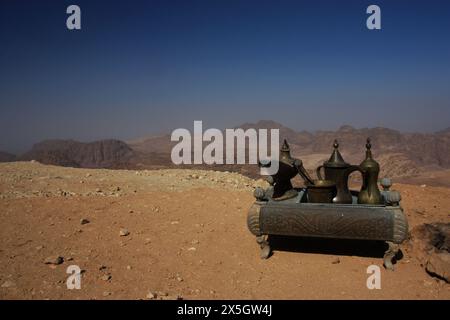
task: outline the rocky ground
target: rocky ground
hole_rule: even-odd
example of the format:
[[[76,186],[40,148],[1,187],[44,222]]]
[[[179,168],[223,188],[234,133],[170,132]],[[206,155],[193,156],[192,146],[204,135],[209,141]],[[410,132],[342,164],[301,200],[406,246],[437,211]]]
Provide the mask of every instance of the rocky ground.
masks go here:
[[[261,260],[255,239],[246,228],[246,213],[253,200],[252,189],[266,184],[234,173],[194,170],[162,170],[144,171],[75,169],[41,165],[35,162],[0,163],[0,299],[267,299],[450,299],[450,285],[444,280],[445,274],[438,277],[425,269],[434,267],[435,260],[429,261],[428,254],[444,255],[448,249],[440,237],[438,248],[424,244],[426,225],[433,223],[450,223],[450,188],[423,185],[394,184],[393,188],[401,191],[405,210],[412,232],[411,240],[402,245],[402,256],[393,273],[382,268],[383,243],[343,242],[300,239],[278,239],[278,246],[269,260]],[[67,268],[73,264],[82,269],[81,290],[68,290],[66,286]],[[366,285],[368,266],[373,264],[381,266],[381,290],[369,290]]]

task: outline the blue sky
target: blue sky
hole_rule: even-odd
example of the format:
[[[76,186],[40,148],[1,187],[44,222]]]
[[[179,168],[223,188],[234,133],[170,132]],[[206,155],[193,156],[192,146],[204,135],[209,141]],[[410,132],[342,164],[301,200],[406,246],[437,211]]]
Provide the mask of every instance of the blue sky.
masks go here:
[[[39,140],[53,138],[72,138],[85,141],[107,138],[129,139],[164,132],[180,127],[192,129],[193,120],[204,120],[204,128],[213,127],[224,128],[261,119],[272,119],[298,130],[335,129],[344,124],[360,127],[384,126],[404,131],[433,132],[450,126],[450,1],[267,1],[263,0],[191,1],[34,1],[16,0],[0,2],[0,150],[22,152]],[[66,7],[71,4],[79,4],[82,14],[82,30],[70,32],[66,27]],[[371,31],[366,28],[366,9],[372,3],[381,7],[382,29]]]

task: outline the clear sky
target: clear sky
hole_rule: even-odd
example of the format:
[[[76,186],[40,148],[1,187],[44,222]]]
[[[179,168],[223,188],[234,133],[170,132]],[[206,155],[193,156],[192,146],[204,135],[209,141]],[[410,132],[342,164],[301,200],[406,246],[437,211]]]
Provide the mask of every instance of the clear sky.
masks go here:
[[[261,119],[272,119],[298,130],[335,129],[344,123],[359,127],[385,126],[403,131],[436,131],[450,126],[450,1],[317,1],[252,0],[164,1],[60,1],[2,0],[0,6],[0,149],[20,153],[42,139],[55,138],[72,138],[85,141],[107,138],[129,139],[169,131],[174,128],[184,127],[192,130],[193,120],[204,120],[204,127],[226,128]],[[71,4],[80,5],[82,29],[77,32],[66,29],[66,7]],[[371,31],[366,28],[366,7],[374,3],[381,7],[382,29]]]

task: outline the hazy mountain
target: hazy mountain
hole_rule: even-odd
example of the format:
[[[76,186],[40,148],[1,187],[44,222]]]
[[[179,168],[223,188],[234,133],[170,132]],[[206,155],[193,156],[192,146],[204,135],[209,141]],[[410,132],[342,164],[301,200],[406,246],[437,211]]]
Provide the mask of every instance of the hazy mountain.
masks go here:
[[[96,168],[118,168],[127,167],[131,159],[135,157],[135,152],[124,142],[117,140],[104,140],[87,143],[80,142],[72,140],[47,140],[34,145],[31,150],[20,157],[20,160],[36,160],[42,163],[73,167]]]
[[[346,124],[335,131],[325,130],[313,132],[297,131],[270,120],[262,120],[255,123],[246,123],[235,128],[250,129],[280,129],[280,139],[287,139],[291,147],[292,155],[302,159],[305,166],[311,173],[330,156],[334,139],[338,139],[340,150],[346,161],[352,164],[359,164],[365,156],[365,146],[367,137],[371,138],[374,158],[381,164],[382,175],[394,176],[413,176],[424,171],[434,169],[450,168],[450,128],[433,133],[402,133],[396,130],[381,127],[357,129]],[[145,169],[176,167],[171,161],[170,155],[172,147],[178,142],[170,142],[170,134],[128,141],[127,143],[116,140],[107,140],[88,143],[83,143],[71,140],[49,140],[37,144],[28,152],[18,159],[23,160],[37,160],[43,163],[54,164],[64,166],[98,168],[122,168]],[[258,175],[258,169],[256,165],[196,165],[195,168],[236,171],[254,177]],[[187,164],[183,167],[192,167]]]
[[[0,162],[11,162],[16,160],[16,155],[6,152],[0,151]]]

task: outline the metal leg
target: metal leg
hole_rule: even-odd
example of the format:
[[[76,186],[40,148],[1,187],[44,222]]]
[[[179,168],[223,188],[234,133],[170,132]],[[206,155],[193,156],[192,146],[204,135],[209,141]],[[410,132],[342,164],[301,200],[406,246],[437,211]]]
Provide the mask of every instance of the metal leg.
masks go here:
[[[391,270],[392,270],[393,272],[394,268],[392,261],[397,254],[399,250],[399,245],[392,242],[387,241],[386,243],[387,243],[389,247],[387,251],[385,252],[384,257],[384,265],[386,269]]]
[[[256,237],[256,239],[257,243],[260,245],[261,251],[260,256],[262,259],[266,259],[270,256],[271,252],[271,249],[268,240],[268,236],[264,235]]]

